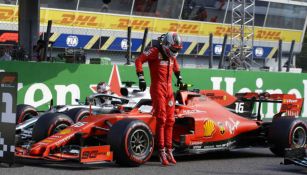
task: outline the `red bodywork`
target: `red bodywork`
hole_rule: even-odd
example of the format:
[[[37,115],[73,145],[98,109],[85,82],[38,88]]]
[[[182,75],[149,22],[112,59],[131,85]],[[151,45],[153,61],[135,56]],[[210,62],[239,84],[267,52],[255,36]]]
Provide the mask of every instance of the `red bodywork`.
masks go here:
[[[245,118],[235,113],[231,112],[225,107],[237,101],[236,99],[273,101],[282,103],[280,112],[273,117],[280,117],[283,112],[290,116],[300,115],[303,99],[297,99],[295,95],[275,94],[268,94],[246,93],[239,94],[232,96],[225,92],[220,90],[204,90],[199,93],[185,91],[181,91],[176,95],[180,97],[179,104],[176,105],[175,114],[176,122],[174,126],[173,135],[174,142],[178,143],[183,147],[187,147],[195,145],[202,145],[208,143],[213,143],[231,140],[242,134],[257,130],[262,126],[263,122],[259,120]],[[30,149],[16,147],[16,155],[20,157],[54,160],[58,160],[77,159],[83,163],[102,161],[112,161],[112,152],[109,145],[100,146],[84,147],[81,150],[81,154],[76,155],[71,153],[54,153],[55,150],[64,146],[78,135],[85,139],[91,136],[98,136],[107,135],[108,129],[110,129],[110,123],[113,124],[120,120],[127,118],[133,118],[144,121],[149,127],[155,136],[156,119],[149,113],[142,113],[136,108],[129,112],[116,114],[110,114],[92,115],[58,133],[32,145]]]

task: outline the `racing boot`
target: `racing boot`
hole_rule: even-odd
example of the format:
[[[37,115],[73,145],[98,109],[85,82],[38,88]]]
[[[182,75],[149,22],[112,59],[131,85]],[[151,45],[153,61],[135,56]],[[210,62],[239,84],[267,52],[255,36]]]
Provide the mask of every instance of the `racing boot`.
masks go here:
[[[159,157],[160,161],[163,166],[168,166],[169,164],[168,160],[166,156],[165,149],[159,149]]]
[[[169,163],[176,164],[176,159],[175,161],[172,151],[174,150],[170,149],[166,149],[166,153],[167,161],[168,159]]]

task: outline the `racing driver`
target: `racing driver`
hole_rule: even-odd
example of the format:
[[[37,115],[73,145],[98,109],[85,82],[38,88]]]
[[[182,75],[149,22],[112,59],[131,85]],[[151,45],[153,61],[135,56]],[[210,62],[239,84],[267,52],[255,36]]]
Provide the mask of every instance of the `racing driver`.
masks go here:
[[[146,82],[144,79],[144,75],[142,65],[144,62],[148,62],[149,67],[150,71],[151,81],[150,92],[152,101],[153,111],[153,116],[156,117],[156,136],[158,144],[159,153],[159,157],[162,165],[176,164],[176,161],[173,156],[172,151],[172,134],[174,122],[175,122],[174,115],[175,104],[173,91],[172,88],[172,73],[174,72],[177,79],[177,85],[182,84],[182,78],[180,74],[180,70],[176,58],[179,52],[182,48],[182,41],[180,36],[175,32],[169,32],[162,35],[158,38],[158,44],[152,47],[147,51],[143,52],[135,61],[136,70],[139,81],[139,86],[140,90],[145,91],[146,87]]]
[[[107,84],[106,82],[99,82],[97,85],[97,93],[108,94],[113,94],[113,93],[110,89],[110,88]]]

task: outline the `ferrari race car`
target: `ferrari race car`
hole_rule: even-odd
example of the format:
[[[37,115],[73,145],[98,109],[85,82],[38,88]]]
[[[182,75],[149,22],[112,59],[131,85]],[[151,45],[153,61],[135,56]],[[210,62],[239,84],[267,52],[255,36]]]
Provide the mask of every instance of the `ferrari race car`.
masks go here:
[[[53,106],[51,101],[50,109],[46,111],[39,111],[31,105],[23,104],[17,105],[17,119],[16,134],[18,142],[23,142],[27,140],[32,139],[32,133],[33,129],[39,128],[40,124],[47,122],[52,123],[58,120],[58,115],[64,115],[72,119],[66,124],[62,124],[52,129],[47,132],[43,132],[39,138],[34,137],[35,141],[51,135],[65,128],[70,125],[79,121],[89,116],[91,111],[92,114],[98,114],[119,113],[121,112],[120,107],[124,110],[128,110],[134,107],[138,101],[145,99],[150,99],[149,93],[144,92],[140,92],[136,87],[132,86],[132,82],[123,82],[127,84],[122,89],[123,93],[130,93],[126,97],[118,96],[115,94],[111,94],[95,93],[91,95],[86,98],[85,102],[81,102],[77,99],[75,100],[79,103],[76,105],[59,105]],[[38,124],[35,128],[35,126],[38,122]]]
[[[179,155],[204,153],[214,151],[222,151],[254,146],[268,147],[276,156],[283,156],[285,148],[297,148],[306,146],[306,139],[307,127],[305,123],[294,116],[300,115],[303,99],[299,99],[294,95],[283,94],[255,93],[241,93],[233,96],[221,90],[198,90],[188,91],[186,86],[179,89],[176,93],[175,120],[173,135],[174,154]],[[39,129],[34,129],[32,133],[33,139],[22,143],[16,146],[16,156],[27,159],[33,159],[55,161],[61,161],[72,160],[84,163],[114,161],[120,165],[131,166],[138,166],[145,163],[152,155],[155,149],[155,133],[156,119],[152,115],[152,108],[150,99],[140,100],[134,107],[129,110],[123,110],[119,113],[109,114],[91,114],[73,125],[70,118],[60,113],[50,122],[43,122],[39,124]],[[272,121],[268,122],[261,120],[261,108],[263,103],[281,103],[280,111],[274,115]],[[40,136],[45,132],[63,124],[70,126],[46,138]],[[256,110],[256,114],[252,113]]]

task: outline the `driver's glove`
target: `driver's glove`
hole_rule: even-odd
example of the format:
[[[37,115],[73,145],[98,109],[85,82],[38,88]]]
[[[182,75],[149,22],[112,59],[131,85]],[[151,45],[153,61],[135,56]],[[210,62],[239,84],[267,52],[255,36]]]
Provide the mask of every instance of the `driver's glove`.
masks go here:
[[[180,71],[176,72],[175,71],[175,75],[177,79],[177,84],[175,84],[179,87],[183,85],[182,75],[181,77]]]
[[[143,72],[138,72],[137,74],[139,81],[139,88],[141,91],[145,91],[147,86],[146,85],[146,81],[145,81]]]

